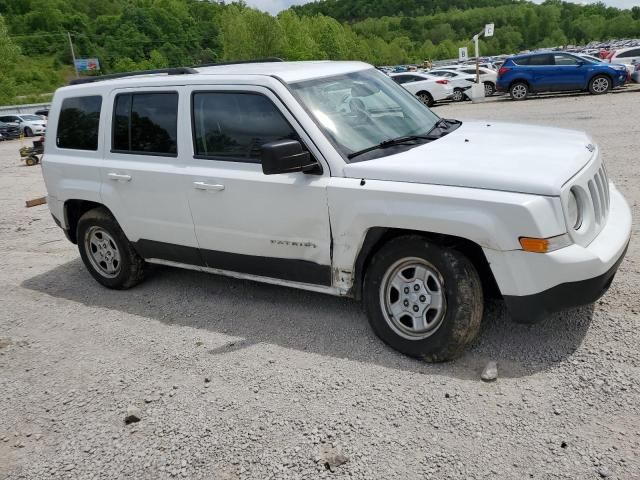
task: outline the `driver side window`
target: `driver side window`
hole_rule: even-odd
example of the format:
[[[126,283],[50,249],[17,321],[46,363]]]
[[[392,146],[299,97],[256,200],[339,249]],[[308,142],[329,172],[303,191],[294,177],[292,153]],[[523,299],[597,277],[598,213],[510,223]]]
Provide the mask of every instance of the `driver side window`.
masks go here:
[[[262,145],[279,140],[288,139],[300,140],[298,135],[271,100],[261,94],[249,92],[194,92],[192,96],[192,121],[195,158],[260,163]]]
[[[573,57],[566,55],[557,55],[557,53],[554,57],[555,61],[555,65],[562,66],[574,66],[578,65],[578,60]]]

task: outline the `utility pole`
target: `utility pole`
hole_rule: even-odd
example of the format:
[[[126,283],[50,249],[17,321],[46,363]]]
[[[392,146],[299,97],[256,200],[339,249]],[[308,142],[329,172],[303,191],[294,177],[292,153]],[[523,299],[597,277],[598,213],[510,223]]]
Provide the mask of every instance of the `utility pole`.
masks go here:
[[[484,29],[473,37],[474,42],[475,46],[476,68],[476,83],[480,83],[479,59],[479,37],[482,35],[489,37],[493,36],[494,32],[494,24],[493,23],[489,24],[486,24]]]
[[[479,60],[479,36],[482,32],[481,33],[474,36],[473,38],[475,46],[476,72],[476,83],[479,84],[480,82]]]
[[[67,31],[67,35],[70,47],[73,62],[76,78],[79,78],[79,75],[76,64],[76,59],[74,50],[71,36],[69,31]]]

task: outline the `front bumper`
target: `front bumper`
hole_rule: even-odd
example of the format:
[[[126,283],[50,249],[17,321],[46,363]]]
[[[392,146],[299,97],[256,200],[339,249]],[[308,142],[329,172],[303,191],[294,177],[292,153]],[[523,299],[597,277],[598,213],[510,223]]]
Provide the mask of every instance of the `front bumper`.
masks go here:
[[[501,252],[485,249],[485,253],[497,283],[514,320],[519,322],[530,323],[540,320],[549,314],[564,309],[593,303],[606,292],[627,250],[631,229],[631,212],[625,200],[618,190],[611,183],[610,188],[610,209],[607,223],[595,239],[586,247],[575,244],[547,254],[530,253],[519,250]]]
[[[606,293],[614,278],[620,264],[624,258],[627,247],[611,268],[603,274],[596,277],[585,280],[560,284],[545,291],[536,294],[525,296],[504,296],[505,303],[513,320],[518,323],[535,323],[542,320],[550,314],[556,312],[593,303]]]

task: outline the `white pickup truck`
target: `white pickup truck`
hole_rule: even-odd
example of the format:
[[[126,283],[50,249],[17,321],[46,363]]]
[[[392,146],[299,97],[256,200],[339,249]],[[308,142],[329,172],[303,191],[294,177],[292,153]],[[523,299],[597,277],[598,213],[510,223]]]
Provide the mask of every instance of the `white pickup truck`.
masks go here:
[[[91,78],[57,90],[50,113],[43,171],[52,216],[79,250],[88,271],[104,286],[117,289],[131,288],[143,279],[146,263],[157,263],[361,299],[373,329],[386,343],[406,354],[437,362],[458,357],[479,331],[486,293],[497,290],[516,321],[533,322],[555,311],[594,302],[607,290],[625,253],[630,238],[631,216],[627,203],[608,178],[597,145],[583,132],[492,122],[464,122],[439,118],[415,97],[368,64],[357,62],[259,62],[139,72]]]

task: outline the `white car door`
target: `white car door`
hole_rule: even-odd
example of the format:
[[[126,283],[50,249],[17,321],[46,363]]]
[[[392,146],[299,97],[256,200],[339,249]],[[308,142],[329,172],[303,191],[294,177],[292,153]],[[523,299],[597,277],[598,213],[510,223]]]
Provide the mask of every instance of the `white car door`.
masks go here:
[[[107,114],[103,130],[105,134],[105,156],[101,169],[101,192],[103,203],[111,210],[128,238],[146,258],[198,265],[202,265],[194,230],[187,196],[188,172],[181,159],[182,150],[189,147],[187,142],[182,143],[181,138],[188,134],[188,128],[183,126],[188,118],[188,111],[183,111],[179,99],[182,87],[120,89],[112,92],[103,108],[113,112],[113,117]]]
[[[190,152],[181,152],[179,159],[189,165],[190,185],[189,200],[199,246],[207,268],[253,276],[324,286],[331,286],[331,241],[326,188],[330,178],[328,168],[310,140],[286,108],[271,90],[262,86],[194,86],[185,101],[192,114],[191,120],[193,144]],[[322,174],[293,173],[264,175],[260,161],[261,145],[285,138],[298,138],[322,167]]]

